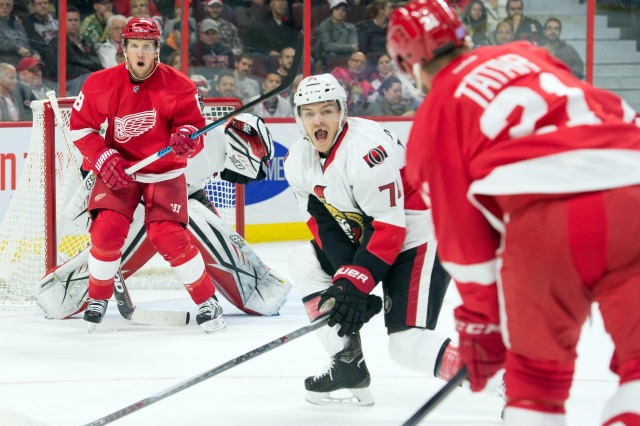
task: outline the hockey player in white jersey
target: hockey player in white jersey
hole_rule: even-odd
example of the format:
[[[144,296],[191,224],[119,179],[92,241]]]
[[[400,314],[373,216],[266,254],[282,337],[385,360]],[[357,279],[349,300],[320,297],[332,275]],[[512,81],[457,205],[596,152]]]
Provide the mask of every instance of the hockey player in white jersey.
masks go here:
[[[306,77],[300,84],[294,98],[294,116],[304,136],[293,144],[285,161],[285,175],[294,193],[313,237],[311,243],[293,252],[290,261],[290,271],[295,284],[301,292],[308,316],[313,322],[328,314],[330,327],[319,328],[318,335],[331,358],[328,369],[319,375],[305,380],[308,401],[315,404],[348,403],[356,405],[371,405],[375,402],[368,389],[370,378],[362,353],[359,330],[381,307],[380,297],[369,294],[378,282],[382,282],[384,293],[385,323],[389,336],[389,351],[394,361],[405,367],[448,379],[460,368],[457,347],[445,336],[434,330],[450,278],[436,260],[436,246],[428,210],[418,193],[404,183],[405,146],[394,134],[373,121],[347,117],[346,92],[331,74]],[[331,392],[348,389],[353,397],[337,399]]]

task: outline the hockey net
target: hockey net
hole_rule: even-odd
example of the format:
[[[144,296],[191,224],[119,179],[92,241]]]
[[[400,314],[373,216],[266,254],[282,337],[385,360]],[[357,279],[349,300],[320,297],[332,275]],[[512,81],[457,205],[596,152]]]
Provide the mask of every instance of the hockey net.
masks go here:
[[[65,217],[63,210],[82,182],[76,165],[81,164],[81,154],[73,147],[69,150],[59,126],[68,126],[74,98],[58,99],[64,123],[57,123],[49,101],[36,101],[31,104],[33,111],[33,123],[32,134],[27,156],[17,187],[0,228],[0,305],[5,307],[31,305],[35,300],[30,290],[31,286],[42,278],[49,269],[64,262],[84,248],[90,242],[88,233]],[[244,237],[244,191],[242,186],[229,183],[216,178],[210,178],[204,183],[208,198],[213,202],[222,218]],[[179,285],[163,259],[158,255],[126,281],[130,288],[172,288]],[[242,105],[235,98],[205,99],[204,117],[214,121]]]

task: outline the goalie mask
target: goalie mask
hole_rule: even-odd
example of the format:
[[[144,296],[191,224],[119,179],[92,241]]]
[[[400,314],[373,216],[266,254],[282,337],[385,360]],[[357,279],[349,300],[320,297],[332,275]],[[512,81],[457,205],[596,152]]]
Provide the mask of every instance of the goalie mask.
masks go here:
[[[294,117],[304,137],[310,141],[313,139],[307,132],[301,114],[301,106],[325,102],[334,102],[338,109],[339,113],[337,133],[331,142],[331,146],[334,144],[343,127],[346,122],[347,108],[347,96],[344,89],[333,75],[329,74],[322,74],[304,78],[300,83],[294,97]]]

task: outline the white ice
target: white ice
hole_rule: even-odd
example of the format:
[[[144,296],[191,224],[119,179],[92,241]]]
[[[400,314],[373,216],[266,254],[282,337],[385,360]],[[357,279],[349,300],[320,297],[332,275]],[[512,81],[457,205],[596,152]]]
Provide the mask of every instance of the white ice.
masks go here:
[[[300,297],[294,289],[278,317],[248,317],[223,300],[227,330],[221,333],[207,336],[194,321],[184,327],[156,327],[136,325],[122,318],[111,302],[106,317],[92,336],[86,333],[86,324],[80,317],[61,321],[46,320],[38,310],[0,310],[0,426],[33,424],[14,419],[20,417],[48,425],[77,425],[86,424],[201,374],[268,342],[308,324]],[[308,334],[224,372],[117,420],[117,425],[346,425],[399,425],[407,419],[445,383],[440,380],[401,368],[392,362],[387,352],[387,338],[381,314],[363,328],[363,348],[372,379],[371,391],[376,401],[373,407],[323,407],[311,405],[304,400],[304,377],[322,372],[327,357],[315,335]],[[592,319],[585,325],[579,347],[579,360],[568,406],[568,426],[599,426],[602,408],[615,391],[618,379],[607,369],[613,345],[604,331],[601,318],[594,307]],[[474,395],[469,390],[461,388],[456,390],[425,419],[425,424],[437,426],[475,425],[479,426],[500,425],[501,399],[490,395]],[[188,310],[195,319],[195,307],[184,290],[159,291],[140,290],[130,292],[136,304],[147,309]],[[283,275],[288,276],[287,257],[301,242],[254,244],[255,249],[265,262]],[[437,329],[454,336],[452,310],[460,301],[453,285],[447,295]]]

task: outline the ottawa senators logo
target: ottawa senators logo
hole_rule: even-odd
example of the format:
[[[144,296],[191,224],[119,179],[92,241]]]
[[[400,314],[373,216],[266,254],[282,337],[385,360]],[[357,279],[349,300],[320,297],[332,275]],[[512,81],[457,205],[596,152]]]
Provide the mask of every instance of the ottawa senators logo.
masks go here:
[[[376,148],[371,149],[363,158],[369,167],[372,168],[383,163],[388,156],[384,149],[381,145]]]
[[[361,214],[353,212],[343,212],[327,202],[324,193],[326,186],[316,185],[314,188],[314,193],[321,202],[336,221],[348,237],[356,244],[361,244],[363,240],[363,235],[364,221]]]

